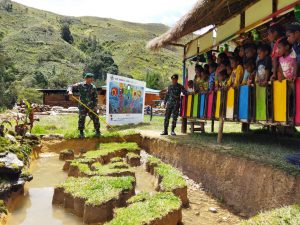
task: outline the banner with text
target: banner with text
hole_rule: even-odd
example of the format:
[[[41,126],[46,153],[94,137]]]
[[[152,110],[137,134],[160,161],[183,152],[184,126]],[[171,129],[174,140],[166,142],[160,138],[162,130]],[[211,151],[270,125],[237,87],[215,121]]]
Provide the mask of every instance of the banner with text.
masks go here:
[[[107,97],[106,106],[106,120],[108,124],[113,125],[136,124],[144,121],[144,111],[145,93],[146,83],[144,82],[116,75],[108,74],[107,77],[107,88],[106,99]]]

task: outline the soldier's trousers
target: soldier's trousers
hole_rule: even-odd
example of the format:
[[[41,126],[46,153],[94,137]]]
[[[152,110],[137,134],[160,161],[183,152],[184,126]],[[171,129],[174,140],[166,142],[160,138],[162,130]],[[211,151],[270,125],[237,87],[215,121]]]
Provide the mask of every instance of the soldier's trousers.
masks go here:
[[[86,116],[88,115],[90,117],[94,124],[94,127],[96,131],[100,129],[100,122],[98,117],[86,109],[84,108],[85,109],[80,109],[79,112],[78,129],[79,130],[84,130],[85,128],[85,124]]]
[[[164,130],[166,131],[168,130],[169,122],[169,121],[172,115],[172,129],[173,131],[176,127],[176,125],[179,114],[180,105],[179,104],[169,105],[168,103],[165,114],[164,126]]]

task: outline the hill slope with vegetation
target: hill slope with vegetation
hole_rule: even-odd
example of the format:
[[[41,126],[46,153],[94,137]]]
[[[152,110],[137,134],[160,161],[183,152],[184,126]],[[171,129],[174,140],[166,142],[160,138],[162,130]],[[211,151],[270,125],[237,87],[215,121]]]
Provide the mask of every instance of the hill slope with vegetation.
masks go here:
[[[168,77],[171,73],[181,73],[181,49],[169,48],[156,53],[150,52],[145,49],[146,42],[166,31],[168,27],[161,24],[140,24],[102,18],[90,17],[67,17],[44,11],[31,8],[8,0],[0,2],[0,61],[6,61],[5,65],[0,65],[0,73],[5,74],[6,78],[0,80],[2,86],[7,90],[6,95],[12,97],[7,102],[13,102],[17,99],[11,96],[29,95],[36,88],[62,88],[81,79],[83,72],[88,70],[97,73],[98,85],[105,83],[106,72],[112,72],[142,80],[148,80],[149,87],[156,88],[163,88],[166,84]]]

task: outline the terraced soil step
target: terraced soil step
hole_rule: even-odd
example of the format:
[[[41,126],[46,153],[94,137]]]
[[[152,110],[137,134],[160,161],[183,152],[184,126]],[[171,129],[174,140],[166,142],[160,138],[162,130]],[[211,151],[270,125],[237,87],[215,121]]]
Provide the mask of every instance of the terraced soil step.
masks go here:
[[[126,161],[130,166],[135,167],[140,166],[141,164],[141,157],[140,155],[133,152],[129,152],[126,156]]]
[[[133,197],[127,201],[128,206],[124,208],[119,208],[115,210],[115,214],[113,220],[104,225],[119,225],[123,224],[140,225],[179,225],[182,221],[181,203],[180,199],[173,194],[169,192],[164,193],[157,193],[151,196],[150,194],[146,193],[141,193]]]
[[[83,222],[88,224],[91,223],[103,223],[112,219],[113,217],[113,208],[125,206],[127,200],[135,194],[135,177],[100,177],[96,176],[91,178],[69,178],[62,184],[55,188],[52,203],[55,204],[60,204],[71,211],[78,216],[83,217]]]
[[[101,163],[97,162],[90,165],[78,162],[79,161],[74,160],[70,165],[68,173],[68,176],[77,177],[83,177],[104,176],[109,176],[116,177],[127,176],[131,176],[135,177],[135,174],[133,168],[129,168],[131,167],[126,163],[122,162],[116,162],[103,165]]]
[[[140,153],[140,149],[137,143],[131,142],[127,142],[129,143],[107,143],[101,144],[98,150],[89,151],[84,154],[83,153],[83,158],[90,158],[94,159],[103,164],[107,164],[108,163],[114,158],[119,157],[124,158],[128,152],[133,152],[139,155]]]
[[[161,160],[154,157],[150,157],[147,159],[146,166],[146,171],[150,173],[156,177],[157,179],[157,191],[166,192],[171,192],[180,198],[184,207],[188,207],[189,203],[188,197],[187,194],[187,184],[184,178],[182,173],[178,170],[170,165],[163,163]]]

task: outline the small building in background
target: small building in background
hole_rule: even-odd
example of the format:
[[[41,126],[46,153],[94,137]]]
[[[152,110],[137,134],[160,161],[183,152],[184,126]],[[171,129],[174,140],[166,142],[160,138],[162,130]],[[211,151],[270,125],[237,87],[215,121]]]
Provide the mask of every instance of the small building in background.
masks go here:
[[[55,106],[60,106],[66,108],[70,107],[74,107],[78,106],[78,103],[74,100],[69,98],[68,94],[66,89],[39,89],[37,90],[43,93],[43,103],[44,105]],[[97,88],[98,96],[98,104],[101,105],[105,103],[105,96],[106,90],[102,90],[102,88]],[[75,95],[79,96],[78,95],[75,91],[74,95],[77,96]]]
[[[55,106],[61,106],[66,108],[76,106],[79,104],[74,100],[70,99],[67,93],[67,89],[39,89],[37,90],[43,93],[43,103],[44,105]],[[146,88],[145,93],[145,105],[153,105],[155,100],[160,100],[160,92],[161,91],[152,89]],[[106,86],[104,86],[100,88],[97,88],[98,96],[98,105],[105,105],[106,103]],[[76,97],[76,92],[74,94]]]

